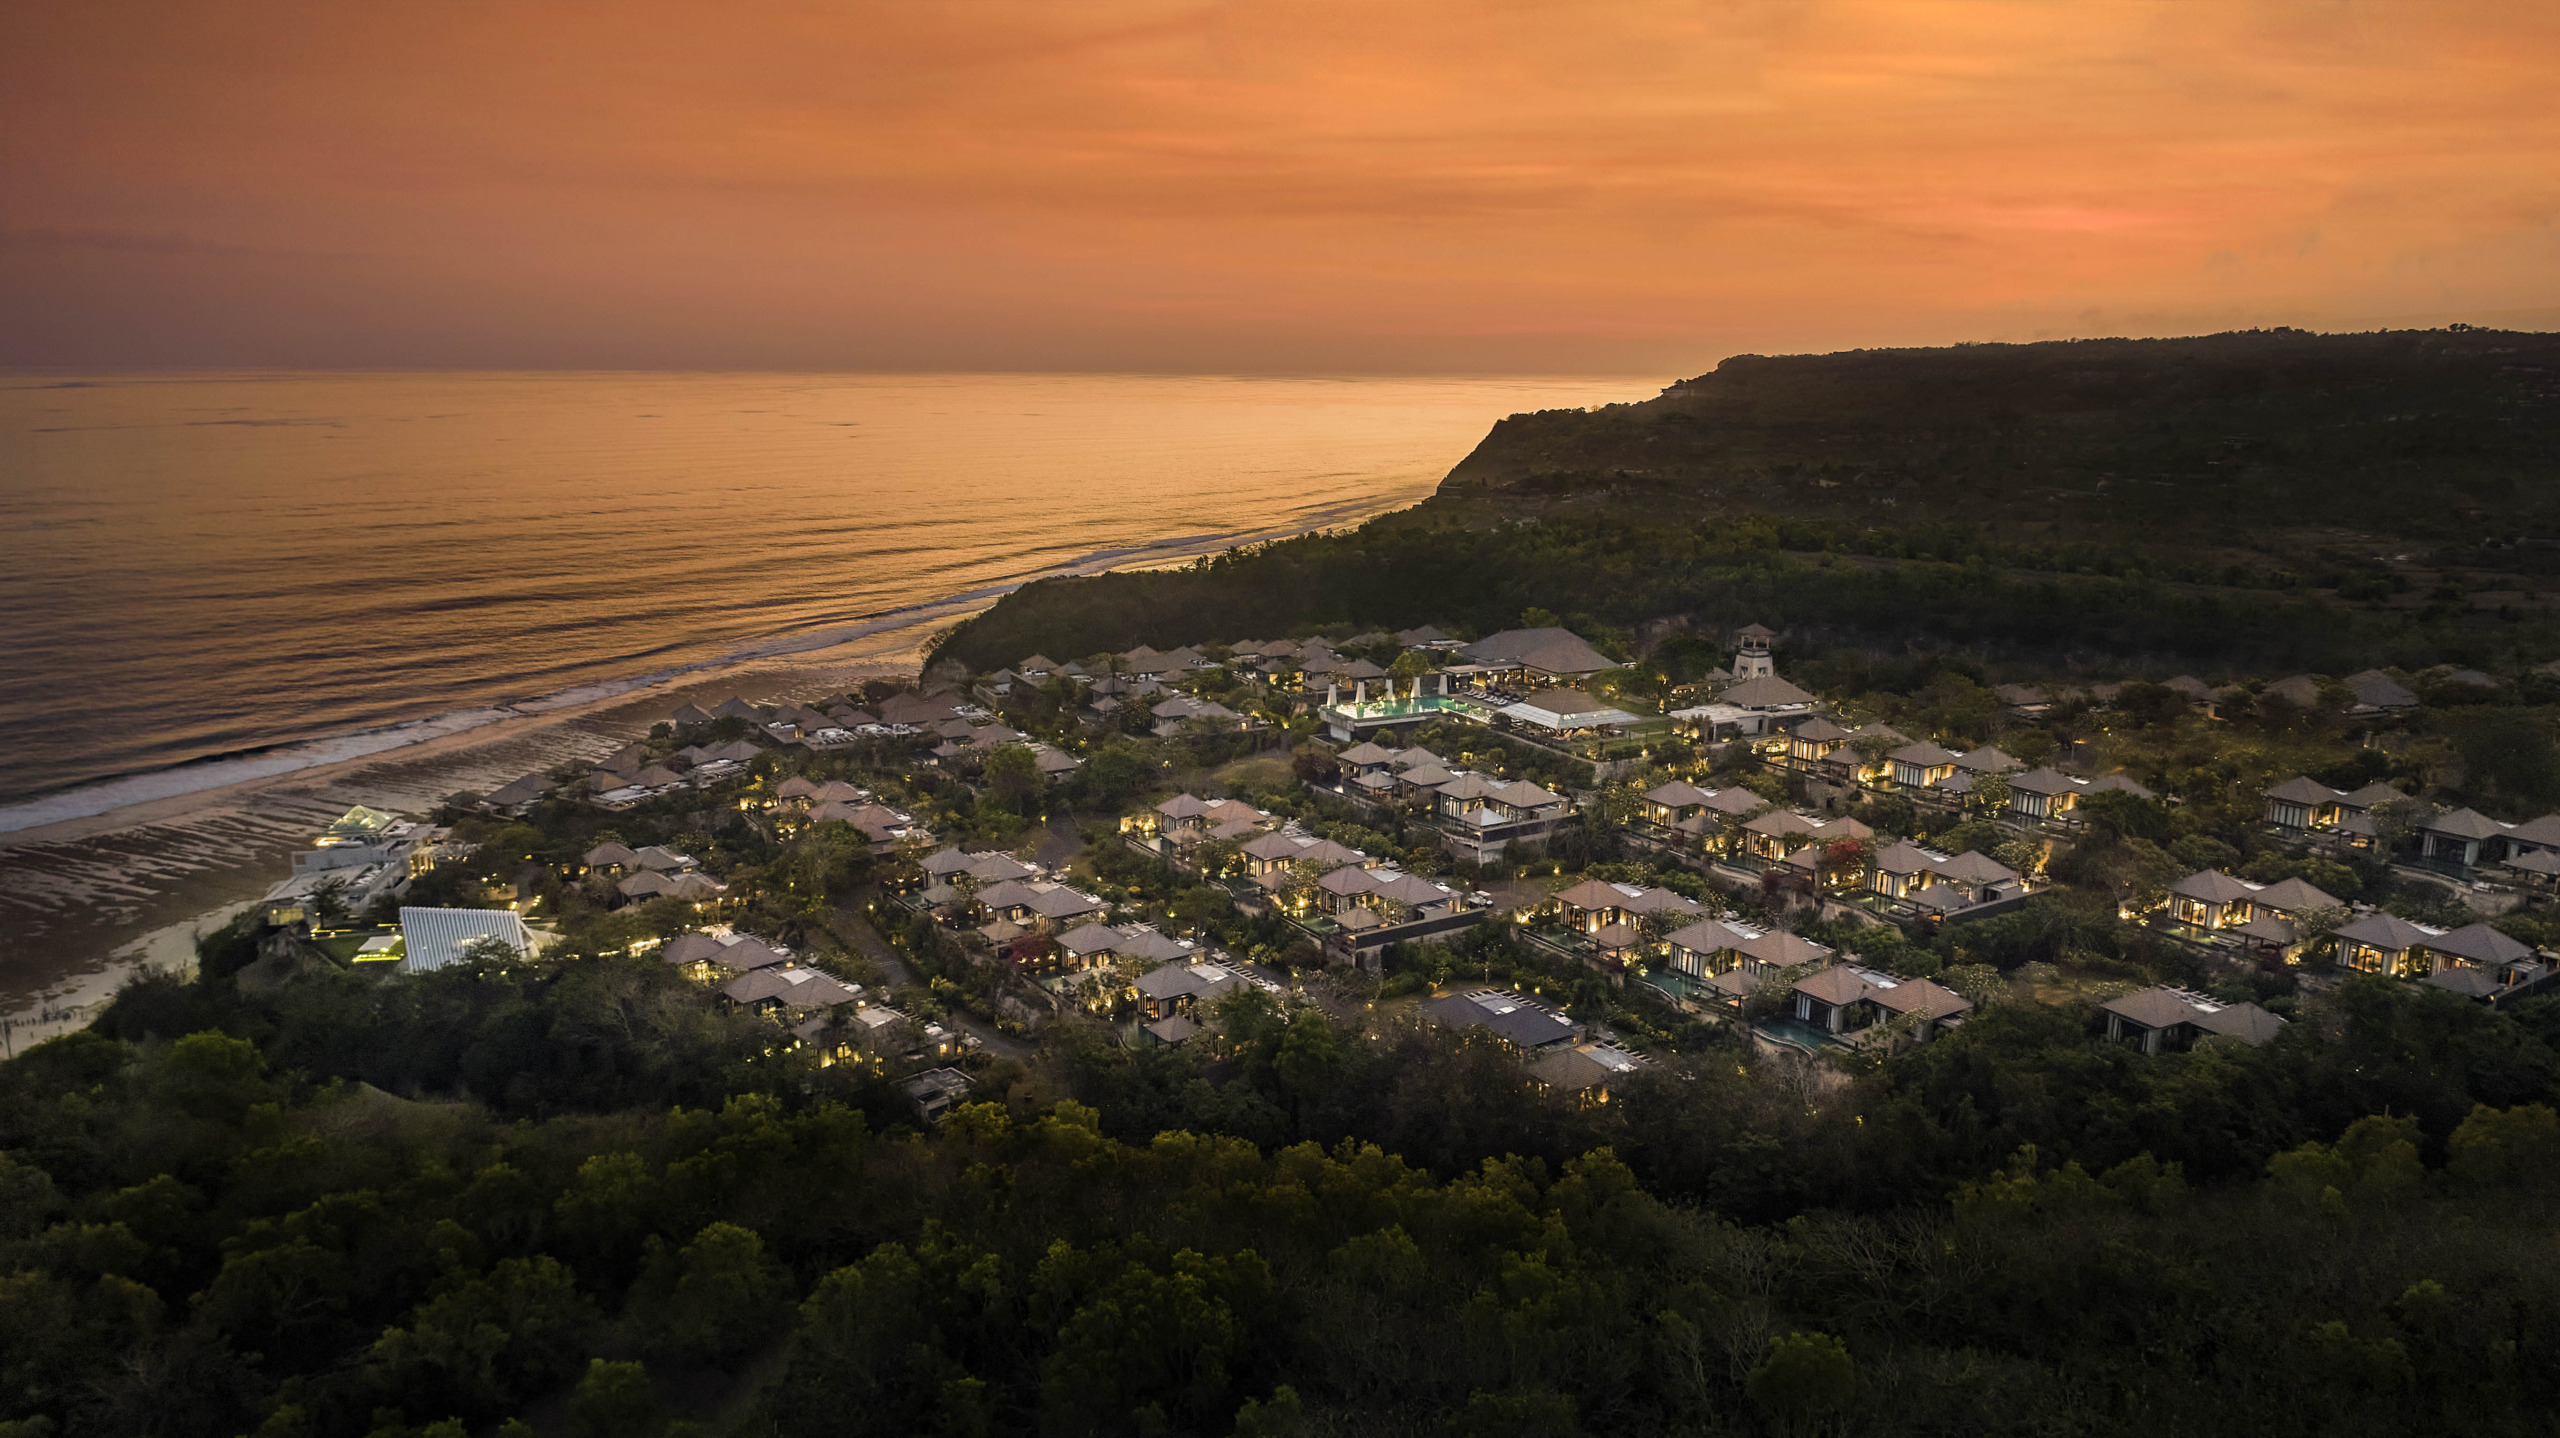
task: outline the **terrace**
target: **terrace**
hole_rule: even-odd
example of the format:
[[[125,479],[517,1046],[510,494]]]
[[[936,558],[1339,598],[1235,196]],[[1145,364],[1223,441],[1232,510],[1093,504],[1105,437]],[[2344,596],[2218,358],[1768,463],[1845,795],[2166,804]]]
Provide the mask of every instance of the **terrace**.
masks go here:
[[[1332,729],[1335,738],[1348,741],[1361,732],[1442,719],[1459,719],[1483,723],[1489,711],[1482,701],[1467,695],[1425,693],[1378,699],[1341,700],[1320,706],[1320,716]]]

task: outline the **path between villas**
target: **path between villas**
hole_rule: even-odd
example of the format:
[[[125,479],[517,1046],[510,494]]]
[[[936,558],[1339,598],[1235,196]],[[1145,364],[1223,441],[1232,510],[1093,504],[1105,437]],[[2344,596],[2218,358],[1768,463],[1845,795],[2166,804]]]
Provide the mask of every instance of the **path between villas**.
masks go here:
[[[886,981],[893,986],[917,983],[916,975],[900,954],[885,940],[858,910],[848,907],[838,911],[830,927],[837,937],[879,966]],[[946,1010],[949,1022],[978,1041],[987,1055],[1029,1064],[1035,1056],[1035,1049],[956,1008]]]

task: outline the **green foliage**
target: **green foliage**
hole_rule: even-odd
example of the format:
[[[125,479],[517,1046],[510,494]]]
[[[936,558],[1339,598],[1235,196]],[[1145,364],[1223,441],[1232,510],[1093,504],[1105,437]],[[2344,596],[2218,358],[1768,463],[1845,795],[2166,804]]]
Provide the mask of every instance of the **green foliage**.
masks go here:
[[[2270,1184],[2304,1206],[2332,1217],[2343,1217],[2350,1206],[2380,1206],[2400,1203],[2416,1195],[2423,1177],[2417,1145],[2420,1134],[2415,1119],[2371,1116],[2356,1120],[2334,1146],[2313,1141],[2268,1160]]]
[[[516,1406],[573,1371],[587,1332],[597,1319],[592,1304],[578,1292],[571,1270],[547,1255],[501,1261],[488,1275],[472,1277],[418,1305],[406,1327],[387,1328],[373,1346],[369,1364],[386,1390],[406,1396],[416,1408],[490,1416]]]
[[[1749,517],[1665,523],[1661,514],[1633,511],[1546,517],[1537,527],[1434,525],[1430,506],[1417,515],[1391,516],[1355,531],[1273,543],[1227,566],[1042,580],[1019,589],[956,631],[933,656],[985,669],[1040,648],[1183,643],[1270,629],[1278,621],[1358,614],[1386,623],[1461,621],[1482,629],[1510,627],[1523,594],[1584,608],[1595,638],[1669,613],[1689,613],[1721,627],[1753,619],[1824,630],[1850,642],[1891,650],[1909,636],[1914,615],[2006,657],[2053,662],[2092,640],[2195,668],[2355,670],[2379,650],[2423,654],[2440,639],[2423,618],[2400,612],[2361,614],[2310,595],[2273,603],[2253,588],[2170,590],[2118,551],[2119,576],[2027,574],[1990,564],[1946,564],[1931,557],[1869,569],[1818,563],[1783,551],[1782,542],[1876,544],[1877,531],[1820,529],[1794,534]],[[1978,681],[1963,679],[1936,690],[1919,708],[1965,738],[1988,739],[2003,722]]]
[[[756,1232],[731,1223],[715,1221],[674,1253],[654,1234],[645,1241],[639,1278],[629,1297],[624,1321],[650,1351],[716,1361],[730,1360],[760,1344],[779,1321],[788,1299],[780,1277]]]
[[[1604,1106],[1540,1096],[1500,1044],[1397,1023],[1384,1002],[1357,1030],[1254,989],[1221,1004],[1219,1043],[1140,1051],[1061,1035],[1050,1075],[1003,1080],[928,1135],[877,1133],[872,1080],[836,1068],[768,1084],[752,1065],[683,1077],[723,1051],[596,1047],[600,1062],[672,1065],[637,1085],[588,1084],[527,1110],[388,1094],[317,1066],[375,1061],[301,1030],[366,1008],[281,1009],[223,986],[185,1000],[235,1028],[140,1045],[83,1033],[0,1066],[0,1190],[15,1217],[0,1275],[0,1421],[43,1419],[74,1433],[405,1434],[543,1413],[622,1433],[664,1424],[641,1353],[684,1415],[785,1434],[1336,1432],[1389,1412],[1409,1428],[1470,1432],[1675,1431],[1703,1415],[1778,1431],[2043,1431],[2137,1383],[2174,1431],[2515,1431],[2535,1400],[2523,1376],[2560,1357],[2560,1254],[2514,1239],[2555,1217],[2560,1005],[2493,1011],[2443,993],[2359,978],[2313,993],[2274,1043],[2149,1057],[2099,1038],[2086,1009],[2008,996],[1999,968],[2151,963],[2098,909],[2048,900],[1924,951],[1987,1003],[1962,1026],[1831,1087],[1731,1042],[1666,1039]],[[1498,930],[1424,947],[1403,962],[1512,980],[1649,1034],[1653,1010],[1542,962]],[[460,985],[377,981],[374,994],[482,1021],[577,1032],[545,974],[485,972]],[[1941,1382],[1968,1365],[2006,1375],[1999,1386]],[[1831,933],[1887,952],[1889,930]]]
[[[988,1423],[986,1383],[968,1372],[971,1363],[986,1364],[1009,1304],[1001,1263],[995,1254],[956,1242],[938,1229],[928,1229],[915,1247],[886,1243],[865,1258],[824,1276],[801,1308],[775,1413],[784,1435],[851,1432],[887,1435],[984,1432]]]
[[[2272,884],[2288,878],[2300,878],[2333,897],[2345,901],[2355,900],[2363,894],[2364,880],[2358,872],[2345,864],[2314,854],[2292,858],[2271,850],[2255,857],[2236,871],[2238,876],[2262,884]]]
[[[1107,1246],[1082,1252],[1060,1243],[1053,1246],[1030,1279],[1032,1309],[1056,1314],[1056,1346],[1042,1365],[1040,1381],[1044,1430],[1070,1435],[1191,1430],[1233,1409],[1229,1388],[1246,1337],[1245,1316],[1269,1306],[1271,1282],[1269,1269],[1251,1250],[1220,1260],[1184,1249],[1162,1267],[1122,1257]]]
[[[2549,722],[2542,713],[2518,707],[2486,705],[2437,716],[2437,724],[2446,732],[2465,767],[2461,792],[2469,802],[2500,810],[2544,811],[2560,803],[2560,744],[2554,743]]]
[[[571,1430],[581,1438],[652,1438],[666,1428],[664,1415],[644,1365],[636,1362],[609,1362],[601,1358],[591,1359],[569,1402]]]
[[[986,758],[982,771],[988,800],[1017,815],[1037,813],[1046,787],[1045,780],[1030,749],[1020,745],[1004,745]]]
[[[231,997],[231,1022],[265,1030],[281,1064],[356,1078],[393,1093],[468,1093],[518,1113],[615,1107],[638,1102],[712,1103],[769,1048],[771,1027],[749,1015],[705,1006],[695,986],[651,957],[608,955],[489,974],[461,965],[385,984],[379,976],[337,972],[308,974],[289,986]],[[207,1017],[190,992],[145,982],[126,989],[98,1022],[101,1033],[134,1039],[175,1038],[167,1071],[173,1113],[211,1122],[244,1112],[274,1092],[255,1068],[262,1060],[256,1047],[217,1033],[168,1033],[162,1023],[202,1024]]]
[[[1547,1389],[1471,1393],[1465,1407],[1450,1417],[1443,1430],[1453,1438],[1579,1438],[1583,1431],[1571,1396]]]
[[[217,930],[199,937],[196,942],[198,972],[206,978],[218,980],[229,977],[257,959],[258,917],[254,912],[244,912]]]
[[[2153,656],[2175,668],[2342,674],[2397,659],[2417,666],[2476,640],[2446,605],[2417,610],[2370,607],[2398,578],[2335,556],[2337,526],[2389,543],[2498,540],[2558,519],[2540,468],[2560,435],[2524,377],[2556,358],[2546,336],[2256,334],[1731,360],[1705,380],[1644,404],[1506,418],[1424,506],[1347,531],[1257,546],[1188,569],[1041,581],[1018,590],[938,644],[935,655],[986,670],[1027,655],[1193,642],[1340,623],[1508,628],[1528,613],[1606,633],[1678,614],[1711,631],[1756,619],[1887,652],[1957,634],[1983,654],[2051,662],[2094,651]],[[1928,705],[1965,738],[1987,739],[1998,714],[1955,686]],[[2151,689],[2118,699],[2138,725],[2167,722],[2183,701]],[[2502,628],[2547,654],[2560,644],[2549,622],[2515,615]],[[2198,550],[2192,516],[2215,514],[2217,553]],[[2560,773],[2524,754],[2515,775],[2537,785]]]
[[[2478,1104],[2448,1138],[2449,1172],[2456,1181],[2481,1186],[2510,1186],[2546,1183],[2560,1174],[2560,1114],[2546,1104],[2525,1104],[2504,1111]]]
[[[2083,795],[2076,806],[2084,823],[2092,830],[2107,836],[2142,839],[2156,844],[2170,838],[2171,820],[2167,805],[2118,790]]]
[[[1285,1383],[1276,1388],[1267,1400],[1246,1399],[1235,1415],[1234,1438],[1294,1438],[1304,1429],[1303,1405],[1295,1389]]]
[[[2115,544],[2050,542],[2034,565],[2048,569],[2221,577],[2221,561],[2196,555],[2191,517],[2227,514],[2241,536],[2288,529],[2314,504],[2323,522],[2375,533],[2504,536],[2523,515],[2534,457],[2549,448],[2550,418],[2513,419],[2528,393],[2513,366],[2517,349],[2551,357],[2548,337],[2405,332],[2351,336],[2265,331],[2169,340],[2102,340],[1732,359],[1657,399],[1593,412],[1555,411],[1509,418],[1454,471],[1446,490],[1497,502],[1512,494],[1606,496],[1675,514],[1688,505],[1760,513],[1763,523],[1838,535],[1827,548],[1930,554],[1955,561],[1998,554],[1988,526],[2042,520]],[[2413,513],[2405,477],[2414,461],[2440,485],[2441,504]],[[1878,504],[1925,494],[1930,512],[1877,526]],[[2497,493],[2496,505],[2461,515],[2455,493]],[[2139,487],[2103,482],[2128,472],[2155,476]],[[2153,554],[2127,553],[2124,536],[2153,541]],[[2247,485],[2230,483],[2229,464],[2246,465]]]
[[[2083,1216],[2129,1204],[2154,1214],[2177,1203],[2187,1191],[2179,1164],[2163,1164],[2146,1151],[2118,1165],[2100,1178],[2092,1178],[2076,1160],[2039,1173],[2035,1145],[2022,1145],[2003,1171],[1983,1181],[1959,1183],[1954,1196],[1954,1210],[1960,1221],[2007,1224],[2038,1218]]]
[[[1815,1332],[1790,1334],[1772,1338],[1766,1358],[1750,1372],[1744,1388],[1755,1403],[1787,1432],[1807,1432],[1827,1416],[1849,1405],[1856,1380],[1856,1368],[1846,1345],[1833,1335]]]
[[[35,1165],[23,1162],[4,1152],[0,1152],[0,1244],[33,1235],[46,1218],[61,1208],[61,1200],[50,1174]]]
[[[2238,867],[2240,859],[2239,851],[2211,835],[2198,833],[2186,835],[2174,841],[2169,847],[2170,854],[2190,872],[2207,869],[2228,870]]]

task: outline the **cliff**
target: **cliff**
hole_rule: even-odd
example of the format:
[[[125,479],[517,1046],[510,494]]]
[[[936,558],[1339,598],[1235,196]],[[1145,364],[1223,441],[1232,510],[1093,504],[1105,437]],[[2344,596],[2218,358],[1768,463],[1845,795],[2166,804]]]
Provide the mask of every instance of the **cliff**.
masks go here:
[[[2357,668],[2388,652],[2426,662],[2560,647],[2560,336],[2469,330],[2328,336],[2278,330],[2171,340],[2109,340],[1732,359],[1645,402],[1503,418],[1424,504],[1346,533],[1293,540],[1175,572],[1047,581],[1012,594],[939,645],[936,657],[986,669],[1040,649],[1055,655],[1281,634],[1311,626],[1509,625],[1529,606],[1631,629],[1674,615],[1700,623],[1785,622],[1831,642],[1877,648],[1961,649],[2023,661],[2107,666]]]
[[[1511,416],[1497,424],[1440,486],[1443,499],[1510,512],[1635,500],[1691,513],[1761,512],[1879,524],[1966,523],[2079,538],[2147,539],[2264,551],[2294,548],[2323,528],[2406,538],[2484,540],[2560,531],[2560,336],[2475,330],[2328,335],[2281,330],[2165,340],[2102,340],[1776,357],[1737,356],[1642,403]]]

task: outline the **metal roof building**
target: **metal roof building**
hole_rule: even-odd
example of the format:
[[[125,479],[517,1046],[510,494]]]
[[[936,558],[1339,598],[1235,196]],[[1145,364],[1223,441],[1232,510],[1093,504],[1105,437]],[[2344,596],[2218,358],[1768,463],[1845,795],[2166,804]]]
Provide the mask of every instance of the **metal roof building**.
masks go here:
[[[403,908],[399,916],[406,952],[401,971],[411,973],[432,971],[453,964],[476,939],[496,938],[521,955],[531,954],[534,939],[518,914],[511,910],[428,908]]]

